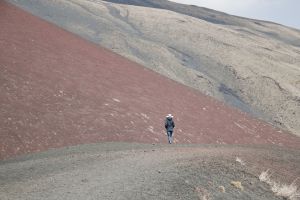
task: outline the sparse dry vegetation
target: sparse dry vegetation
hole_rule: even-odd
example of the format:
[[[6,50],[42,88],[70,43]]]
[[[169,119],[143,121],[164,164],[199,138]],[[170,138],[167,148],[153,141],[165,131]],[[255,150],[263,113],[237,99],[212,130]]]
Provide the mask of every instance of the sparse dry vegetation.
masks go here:
[[[231,181],[231,185],[232,185],[237,188],[241,190],[242,192],[244,189],[244,188],[241,183],[240,181]]]
[[[245,164],[245,162],[238,157],[236,157],[236,162],[237,162],[244,166]]]
[[[300,192],[296,184],[297,179],[290,184],[290,185],[282,183],[277,182],[271,179],[272,174],[269,172],[269,168],[268,170],[262,172],[259,177],[259,180],[266,183],[271,186],[271,190],[278,196],[280,196],[290,200],[299,200],[300,198]]]
[[[226,191],[224,186],[220,186],[218,187],[220,191],[220,192],[225,193]]]

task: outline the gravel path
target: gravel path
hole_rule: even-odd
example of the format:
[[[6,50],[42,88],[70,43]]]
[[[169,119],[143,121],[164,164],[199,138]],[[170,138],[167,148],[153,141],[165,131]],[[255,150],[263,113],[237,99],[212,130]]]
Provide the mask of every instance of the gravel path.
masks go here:
[[[120,143],[104,143],[102,144],[83,145],[28,155],[0,162],[0,199],[4,200],[13,199],[71,199],[75,200],[86,199],[215,199],[281,199],[271,193],[268,185],[258,181],[259,172],[271,163],[275,170],[276,166],[280,168],[282,163],[289,163],[289,166],[300,164],[299,150],[272,149],[231,146],[211,146],[207,145],[179,146]],[[244,187],[243,191],[230,185],[231,181],[240,181]],[[267,155],[269,159],[258,166],[252,158],[262,158]],[[291,177],[300,176],[300,171],[296,169],[288,173]],[[238,155],[246,164],[242,165],[234,160]],[[277,170],[279,178],[285,170]],[[225,193],[220,190],[220,185],[224,187]]]

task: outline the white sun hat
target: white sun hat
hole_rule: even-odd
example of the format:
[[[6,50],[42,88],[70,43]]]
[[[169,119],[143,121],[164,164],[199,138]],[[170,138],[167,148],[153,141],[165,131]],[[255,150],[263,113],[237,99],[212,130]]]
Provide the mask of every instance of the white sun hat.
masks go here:
[[[169,114],[165,117],[168,118],[172,118],[174,117],[170,114]]]

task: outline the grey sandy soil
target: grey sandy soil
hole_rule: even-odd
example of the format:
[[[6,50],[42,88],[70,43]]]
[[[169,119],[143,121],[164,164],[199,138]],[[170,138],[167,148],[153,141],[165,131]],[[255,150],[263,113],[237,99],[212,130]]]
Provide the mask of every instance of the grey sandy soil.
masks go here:
[[[285,182],[300,174],[296,166],[300,166],[300,155],[299,150],[292,150],[273,148],[200,145],[163,145],[116,143],[103,143],[101,144],[83,145],[27,155],[13,159],[0,162],[0,200],[17,199],[71,199],[75,200],[86,199],[202,199],[280,199],[271,192],[269,186],[259,181],[258,176],[261,170],[265,170],[270,163],[274,169],[281,169],[275,173],[279,179],[286,178]],[[230,185],[230,181],[240,181],[244,187],[243,191]],[[234,160],[238,157],[245,161],[246,165],[242,165]],[[220,185],[225,188],[225,194],[219,190]],[[288,167],[295,168],[289,171]],[[265,155],[269,159],[264,159]]]

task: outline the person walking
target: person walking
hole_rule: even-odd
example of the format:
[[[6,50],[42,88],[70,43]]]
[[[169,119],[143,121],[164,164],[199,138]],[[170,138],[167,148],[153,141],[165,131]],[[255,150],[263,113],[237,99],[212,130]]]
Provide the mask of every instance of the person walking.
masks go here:
[[[165,124],[166,132],[167,130],[168,140],[169,144],[172,144],[173,136],[173,130],[175,126],[175,124],[173,120],[173,116],[170,114],[169,113],[166,117]]]

